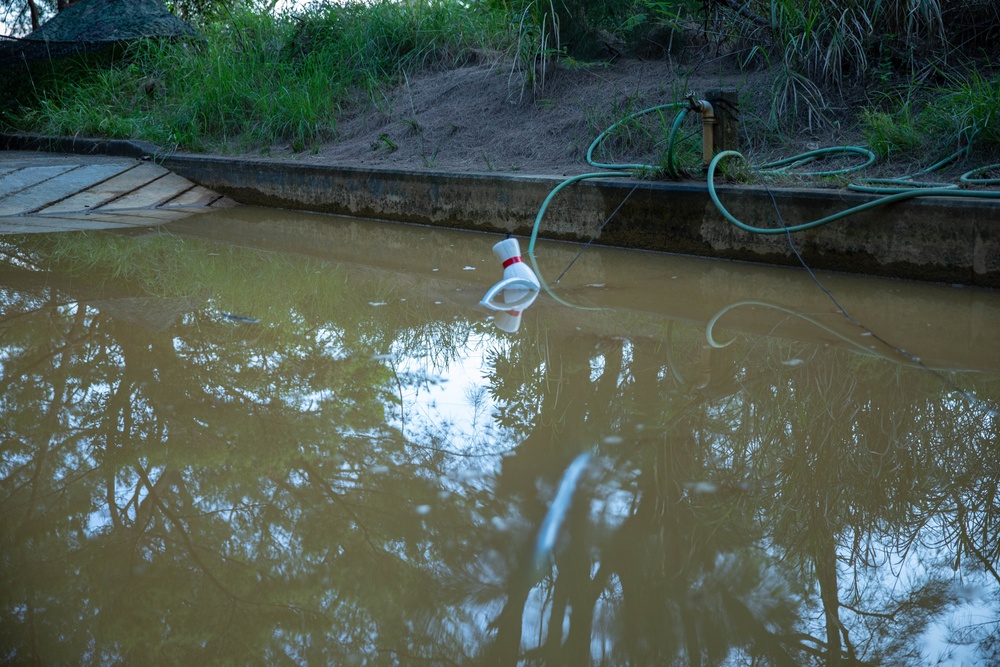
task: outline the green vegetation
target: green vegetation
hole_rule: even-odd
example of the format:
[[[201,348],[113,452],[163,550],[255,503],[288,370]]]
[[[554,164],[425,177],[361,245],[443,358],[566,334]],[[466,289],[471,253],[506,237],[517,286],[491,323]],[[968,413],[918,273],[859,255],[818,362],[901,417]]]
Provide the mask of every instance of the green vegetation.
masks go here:
[[[301,16],[271,14],[249,9],[235,10],[199,27],[204,39],[197,43],[159,42],[149,41],[134,45],[111,69],[76,63],[47,72],[25,89],[32,98],[6,118],[12,127],[50,134],[137,138],[188,149],[267,147],[276,142],[290,142],[298,151],[334,136],[338,111],[363,93],[377,105],[381,90],[402,73],[426,67],[450,67],[464,62],[475,49],[489,48],[501,29],[496,15],[464,8],[456,2],[397,3],[385,1],[372,4],[326,5]]]
[[[769,107],[746,125],[754,132],[783,137],[833,126],[859,128],[879,155],[890,155],[922,147],[948,152],[974,144],[995,152],[1000,141],[998,109],[1000,9],[984,1],[770,0],[695,2],[691,0],[401,0],[377,0],[371,3],[323,4],[278,14],[265,5],[200,2],[173,4],[197,25],[203,39],[197,43],[151,42],[131,46],[111,67],[80,63],[35,69],[15,97],[21,105],[0,111],[0,128],[54,134],[137,138],[189,150],[265,150],[280,142],[302,151],[335,137],[339,114],[347,107],[384,104],[386,90],[413,73],[485,61],[506,69],[535,99],[543,98],[556,61],[566,65],[628,56],[677,58],[679,72],[690,72],[699,60],[745,71],[768,70],[774,75]]]
[[[950,76],[941,85],[915,86],[907,91],[911,99],[888,98],[885,103],[864,111],[864,120],[873,150],[882,155],[890,155],[894,152],[921,149],[930,149],[942,155],[979,143],[1000,147],[1000,119],[997,114],[1000,107],[1000,77],[995,73],[991,79],[973,69],[960,76]]]

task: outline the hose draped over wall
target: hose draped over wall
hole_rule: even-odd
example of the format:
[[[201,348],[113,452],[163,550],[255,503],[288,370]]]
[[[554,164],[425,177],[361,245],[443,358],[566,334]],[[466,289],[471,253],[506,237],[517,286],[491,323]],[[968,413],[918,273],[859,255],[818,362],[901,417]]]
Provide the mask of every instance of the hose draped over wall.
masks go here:
[[[651,107],[629,115],[601,132],[588,148],[586,158],[588,165],[603,170],[571,177],[556,186],[543,201],[535,218],[527,251],[529,259],[543,289],[559,303],[579,308],[589,308],[568,303],[553,293],[538,267],[535,255],[535,247],[539,230],[546,211],[558,193],[566,187],[582,181],[592,179],[633,177],[638,174],[663,173],[674,180],[684,177],[676,163],[675,154],[679,129],[690,108],[685,103],[679,102]],[[744,231],[764,235],[786,234],[815,228],[886,204],[918,197],[937,196],[990,199],[1000,199],[1000,191],[962,189],[963,187],[1000,185],[1000,178],[984,178],[984,174],[1000,169],[1000,163],[976,168],[963,174],[957,183],[920,182],[914,178],[936,171],[968,153],[967,147],[914,174],[893,179],[863,179],[848,186],[849,190],[885,195],[877,199],[816,220],[788,227],[766,228],[747,225],[729,212],[721,201],[715,186],[716,173],[724,161],[738,158],[748,162],[744,155],[736,151],[722,151],[712,158],[707,167],[707,185],[710,199],[723,218]],[[604,140],[622,125],[647,114],[662,112],[669,109],[679,109],[667,137],[667,146],[663,165],[635,163],[603,163],[595,160],[594,152]],[[836,176],[856,172],[876,162],[876,154],[865,148],[854,145],[819,149],[773,162],[751,166],[753,171],[763,174],[793,174],[797,176],[818,177]],[[829,170],[804,171],[800,168],[821,158],[835,155],[860,156],[864,162],[842,168]]]

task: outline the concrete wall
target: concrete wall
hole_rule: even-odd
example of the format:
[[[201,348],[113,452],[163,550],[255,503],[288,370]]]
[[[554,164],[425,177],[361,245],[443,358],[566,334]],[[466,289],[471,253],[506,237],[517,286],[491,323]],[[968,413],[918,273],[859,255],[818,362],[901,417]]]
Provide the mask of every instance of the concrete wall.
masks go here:
[[[193,181],[248,204],[308,210],[458,228],[529,234],[543,199],[562,179],[546,177],[369,170],[196,156],[171,156],[164,159],[163,165]],[[927,198],[894,203],[792,237],[798,250],[810,267],[915,279],[1000,287],[1000,201]],[[586,242],[611,217],[596,239],[600,244],[722,258],[782,264],[797,264],[785,235],[765,236],[745,232],[726,222],[710,201],[705,184],[610,179],[580,182],[562,191],[550,206],[540,228],[541,236]],[[751,226],[779,227],[774,204],[788,226],[823,217],[876,198],[840,190],[798,189],[720,186],[719,196],[734,215]]]
[[[133,142],[106,142],[6,136],[0,139],[0,146],[148,156],[184,177],[245,204],[323,212],[456,228],[529,234],[544,198],[562,179],[551,177],[377,170],[197,155],[157,155],[155,146]],[[812,230],[792,235],[796,248],[811,268],[1000,288],[1000,201],[935,197],[894,203]],[[785,265],[798,264],[785,235],[765,236],[747,233],[726,222],[711,202],[704,184],[611,179],[583,182],[564,189],[551,204],[540,228],[541,237],[587,242],[610,217],[595,241],[607,245]],[[775,209],[789,226],[830,215],[878,197],[835,189],[719,186],[720,198],[734,215],[748,224],[764,227],[781,227]]]

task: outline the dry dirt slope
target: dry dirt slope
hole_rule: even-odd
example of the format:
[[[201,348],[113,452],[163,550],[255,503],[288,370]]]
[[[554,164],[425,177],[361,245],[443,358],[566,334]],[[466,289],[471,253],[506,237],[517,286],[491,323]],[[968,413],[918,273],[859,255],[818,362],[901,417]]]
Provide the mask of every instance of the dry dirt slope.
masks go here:
[[[269,157],[299,161],[365,167],[379,167],[458,172],[498,172],[527,174],[570,175],[594,170],[585,163],[586,148],[603,129],[628,113],[681,99],[689,92],[700,94],[713,87],[735,87],[740,95],[742,119],[751,125],[767,110],[766,95],[770,85],[764,74],[750,75],[721,71],[710,75],[685,73],[670,61],[621,60],[613,64],[581,66],[554,65],[547,71],[543,85],[522,84],[523,78],[500,64],[481,64],[409,78],[384,99],[348,110],[341,122],[336,139],[311,152],[293,153],[287,146],[273,148]],[[617,161],[656,161],[656,146],[624,146],[617,155],[605,155]],[[698,124],[692,120],[690,131],[696,133]],[[801,143],[817,139],[805,135]]]

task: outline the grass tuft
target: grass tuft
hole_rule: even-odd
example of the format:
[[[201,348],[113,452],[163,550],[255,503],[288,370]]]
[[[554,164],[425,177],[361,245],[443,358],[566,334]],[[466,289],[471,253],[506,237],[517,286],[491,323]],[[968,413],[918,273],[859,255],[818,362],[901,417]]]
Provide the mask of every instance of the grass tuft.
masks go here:
[[[334,137],[339,111],[362,95],[376,100],[379,89],[396,81],[401,74],[428,68],[452,66],[490,43],[489,35],[499,35],[494,16],[467,8],[457,2],[424,0],[401,3],[384,0],[372,3],[320,6],[298,15],[234,10],[222,20],[207,23],[200,42],[143,41],[132,46],[111,69],[71,63],[45,74],[34,85],[35,97],[6,120],[15,129],[51,134],[143,139],[169,147],[193,150],[247,150],[285,143],[300,151]]]
[[[960,149],[979,147],[994,154],[1000,147],[1000,74],[988,78],[974,69],[960,76],[948,76],[946,85],[925,87],[909,91],[912,99],[900,102],[891,97],[876,108],[863,110],[863,123],[873,150],[882,157],[891,157],[919,152],[931,158],[937,155],[941,157]]]

